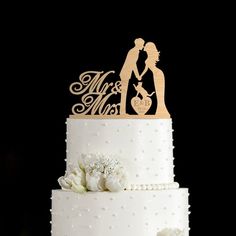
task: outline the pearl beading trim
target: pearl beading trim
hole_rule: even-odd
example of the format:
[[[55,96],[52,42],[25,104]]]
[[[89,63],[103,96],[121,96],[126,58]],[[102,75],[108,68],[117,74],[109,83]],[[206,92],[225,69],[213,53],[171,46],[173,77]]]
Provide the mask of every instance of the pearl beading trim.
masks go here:
[[[179,188],[179,184],[176,182],[172,182],[174,183],[160,184],[132,184],[125,189],[127,190],[160,190],[175,189]]]

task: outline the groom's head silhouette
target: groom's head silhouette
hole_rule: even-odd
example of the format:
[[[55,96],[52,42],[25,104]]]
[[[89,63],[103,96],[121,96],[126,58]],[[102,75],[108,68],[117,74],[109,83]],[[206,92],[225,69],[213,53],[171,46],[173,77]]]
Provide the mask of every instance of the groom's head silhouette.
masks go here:
[[[141,38],[138,38],[134,40],[135,46],[136,47],[140,50],[142,50],[144,46],[145,41]]]

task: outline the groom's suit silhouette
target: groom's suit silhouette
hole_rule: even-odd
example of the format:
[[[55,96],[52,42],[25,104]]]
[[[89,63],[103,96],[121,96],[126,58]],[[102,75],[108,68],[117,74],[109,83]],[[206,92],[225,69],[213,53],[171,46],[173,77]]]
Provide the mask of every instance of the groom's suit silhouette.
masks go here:
[[[134,40],[135,46],[131,49],[130,49],[127,55],[124,63],[122,68],[120,72],[121,84],[121,96],[120,113],[121,115],[126,114],[126,104],[127,92],[130,78],[131,78],[132,73],[133,71],[135,75],[138,80],[140,80],[140,77],[137,66],[137,61],[139,57],[139,53],[141,49],[142,50],[144,46],[144,40],[140,38]]]

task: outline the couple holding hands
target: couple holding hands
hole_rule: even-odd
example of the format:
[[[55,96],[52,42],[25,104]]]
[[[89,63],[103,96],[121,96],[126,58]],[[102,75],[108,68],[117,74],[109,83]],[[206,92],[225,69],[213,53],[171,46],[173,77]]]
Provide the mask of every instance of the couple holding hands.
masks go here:
[[[158,68],[157,69],[156,64],[159,60],[159,52],[156,47],[156,45],[152,42],[147,42],[145,45],[145,41],[141,38],[134,39],[135,46],[129,50],[122,68],[120,73],[121,85],[121,96],[120,111],[120,115],[124,115],[128,113],[126,113],[126,105],[127,93],[130,79],[132,75],[132,72],[134,72],[135,77],[140,81],[141,81],[143,76],[149,69],[152,71],[155,88],[155,91],[158,105],[155,114],[161,118],[166,118],[170,116],[165,105],[164,96],[165,84],[165,80],[163,72]],[[139,51],[144,50],[147,54],[147,58],[145,61],[145,66],[144,70],[140,75],[137,67],[137,63],[139,56]],[[133,85],[137,91],[137,94],[140,93],[144,99],[145,96],[152,96],[154,92],[152,94],[148,94],[146,90],[142,87],[142,83],[143,82],[139,82],[137,86]]]

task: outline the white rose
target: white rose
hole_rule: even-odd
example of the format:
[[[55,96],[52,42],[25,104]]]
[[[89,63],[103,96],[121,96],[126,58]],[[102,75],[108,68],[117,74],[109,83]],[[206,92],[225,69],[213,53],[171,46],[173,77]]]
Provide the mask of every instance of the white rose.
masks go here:
[[[85,184],[85,173],[80,169],[73,167],[69,167],[68,170],[68,172],[63,176],[58,179],[58,182],[63,190],[72,190],[72,191],[81,193],[86,191]]]
[[[88,190],[96,192],[97,191],[105,191],[106,189],[105,184],[105,180],[103,174],[102,174],[98,172],[95,174],[94,172],[93,175],[91,175],[88,173],[86,173],[86,185]]]
[[[77,183],[81,182],[79,183],[84,186],[86,185],[86,179],[84,170],[82,168],[78,168],[73,166],[70,166],[68,167],[70,175],[73,174],[76,182]]]
[[[106,179],[106,187],[109,191],[114,192],[116,192],[121,191],[125,189],[127,185],[127,177],[125,173],[115,173],[117,174],[112,174],[107,176]]]

